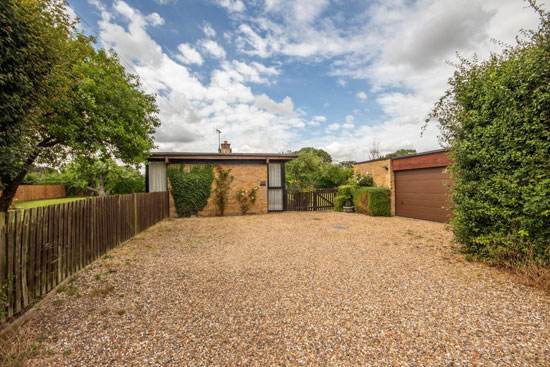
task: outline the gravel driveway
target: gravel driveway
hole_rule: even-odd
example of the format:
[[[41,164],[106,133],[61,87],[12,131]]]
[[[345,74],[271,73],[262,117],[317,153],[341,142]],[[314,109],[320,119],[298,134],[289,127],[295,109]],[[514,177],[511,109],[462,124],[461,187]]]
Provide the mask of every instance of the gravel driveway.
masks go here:
[[[33,319],[18,331],[19,348],[29,347],[27,366],[538,366],[550,365],[550,298],[539,291],[513,283],[497,270],[465,261],[451,250],[451,234],[442,224],[402,218],[374,218],[357,214],[306,212],[235,217],[179,219],[165,220],[85,269],[63,289],[46,300]]]

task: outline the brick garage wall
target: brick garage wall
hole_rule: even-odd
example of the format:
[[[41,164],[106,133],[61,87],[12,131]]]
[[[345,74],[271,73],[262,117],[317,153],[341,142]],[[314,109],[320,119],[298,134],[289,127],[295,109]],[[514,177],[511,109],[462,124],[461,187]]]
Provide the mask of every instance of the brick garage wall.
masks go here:
[[[391,193],[391,211],[392,215],[395,215],[395,199],[394,176],[391,166],[391,159],[383,159],[374,161],[356,164],[354,168],[355,173],[360,173],[363,175],[369,175],[373,177],[373,181],[375,186],[390,189]]]
[[[230,186],[228,197],[228,202],[225,209],[225,215],[241,215],[240,208],[236,196],[237,191],[241,189],[247,190],[254,187],[259,187],[257,195],[256,203],[249,209],[248,214],[254,214],[267,213],[268,209],[267,196],[267,186],[259,186],[261,180],[267,183],[267,164],[219,164],[223,170],[231,169],[230,173],[234,178]],[[205,208],[197,214],[200,216],[215,216],[217,213],[217,208],[213,201],[215,182],[212,182],[212,193]],[[172,196],[170,194],[170,216],[177,216]],[[185,164],[183,169],[188,170],[195,166],[192,164]],[[177,165],[169,164],[168,167],[174,167]],[[217,174],[215,168],[213,173]]]

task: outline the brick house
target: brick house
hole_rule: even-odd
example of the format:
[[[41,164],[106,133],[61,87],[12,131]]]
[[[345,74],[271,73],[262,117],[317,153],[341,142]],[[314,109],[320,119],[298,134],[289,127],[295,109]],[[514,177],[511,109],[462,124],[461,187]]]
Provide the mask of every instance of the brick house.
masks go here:
[[[146,167],[146,192],[165,191],[169,188],[169,181],[166,174],[167,168],[182,165],[189,168],[195,165],[208,164],[215,166],[220,166],[223,170],[231,169],[231,174],[234,178],[230,186],[228,197],[228,203],[225,210],[225,215],[240,215],[239,205],[235,197],[237,191],[241,189],[249,189],[253,187],[259,187],[256,203],[249,211],[249,213],[265,213],[285,210],[286,201],[285,182],[285,163],[295,158],[296,155],[260,153],[233,153],[229,144],[225,141],[221,146],[220,153],[172,152],[154,152],[149,158]],[[216,208],[211,195],[206,206],[198,216],[212,216],[216,214]],[[170,194],[170,209],[171,215],[175,216],[175,208]]]
[[[391,192],[391,210],[393,215],[443,222],[447,221],[450,213],[447,209],[450,205],[446,184],[450,183],[450,178],[446,168],[452,163],[443,149],[400,157],[370,160],[356,163],[354,167],[355,172],[372,176],[375,186],[389,188]]]

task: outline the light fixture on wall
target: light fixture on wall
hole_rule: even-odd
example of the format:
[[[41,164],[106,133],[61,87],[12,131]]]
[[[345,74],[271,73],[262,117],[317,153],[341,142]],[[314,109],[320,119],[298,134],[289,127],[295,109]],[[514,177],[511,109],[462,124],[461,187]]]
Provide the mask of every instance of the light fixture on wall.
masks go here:
[[[384,165],[383,168],[387,170],[389,169],[387,165]]]

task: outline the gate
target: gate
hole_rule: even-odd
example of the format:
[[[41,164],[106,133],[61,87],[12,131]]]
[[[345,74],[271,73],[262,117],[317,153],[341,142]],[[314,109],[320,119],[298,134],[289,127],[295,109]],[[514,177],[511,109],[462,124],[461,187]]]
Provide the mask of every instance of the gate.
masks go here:
[[[311,191],[287,191],[287,211],[313,211],[334,210],[334,199],[337,194],[337,188],[332,189],[322,189]]]

